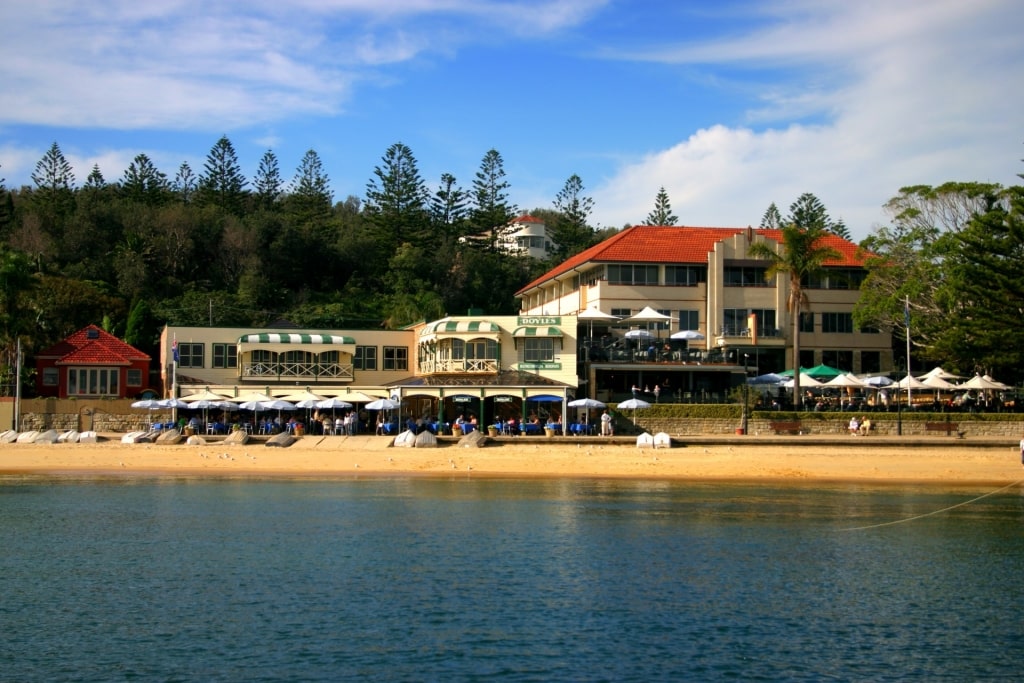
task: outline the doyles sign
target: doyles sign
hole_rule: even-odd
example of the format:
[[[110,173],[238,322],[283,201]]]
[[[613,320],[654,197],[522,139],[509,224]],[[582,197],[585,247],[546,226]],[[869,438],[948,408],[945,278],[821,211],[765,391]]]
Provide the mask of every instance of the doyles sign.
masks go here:
[[[517,325],[522,326],[560,325],[561,325],[561,316],[522,316],[517,318]]]

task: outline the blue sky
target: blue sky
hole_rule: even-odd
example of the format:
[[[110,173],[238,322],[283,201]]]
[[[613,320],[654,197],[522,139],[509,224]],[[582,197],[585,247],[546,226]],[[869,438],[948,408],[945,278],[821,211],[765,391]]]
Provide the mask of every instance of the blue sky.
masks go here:
[[[0,171],[9,188],[31,183],[34,166],[56,140],[82,183],[95,163],[109,181],[118,180],[135,154],[145,153],[171,178],[184,160],[200,173],[207,153],[222,133],[230,138],[250,179],[265,149],[273,148],[285,177],[291,179],[306,149],[320,154],[337,200],[362,195],[388,145],[401,141],[411,148],[430,189],[448,171],[468,189],[485,153],[494,147],[504,158],[511,199],[521,210],[550,206],[568,177],[578,174],[595,205],[590,222],[603,227],[643,222],[663,185],[681,225],[719,226],[755,225],[773,200],[783,212],[802,192],[813,191],[859,240],[888,219],[881,206],[903,186],[965,179],[1015,184],[1024,170],[1024,4],[1016,0],[776,0],[707,2],[639,0],[250,0],[243,2],[106,0],[96,3],[39,0],[6,10],[0,31]]]

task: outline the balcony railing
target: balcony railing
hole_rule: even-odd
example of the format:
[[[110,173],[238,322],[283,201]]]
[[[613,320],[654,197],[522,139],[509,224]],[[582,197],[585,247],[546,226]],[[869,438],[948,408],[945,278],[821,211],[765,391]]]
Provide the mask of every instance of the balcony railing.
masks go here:
[[[423,361],[420,365],[420,371],[424,374],[455,373],[497,373],[500,365],[496,359],[462,359],[440,360],[431,359]]]
[[[354,381],[353,365],[336,363],[304,363],[296,362],[274,363],[257,363],[242,364],[242,377],[246,379],[258,379],[271,380],[289,379],[349,381]]]

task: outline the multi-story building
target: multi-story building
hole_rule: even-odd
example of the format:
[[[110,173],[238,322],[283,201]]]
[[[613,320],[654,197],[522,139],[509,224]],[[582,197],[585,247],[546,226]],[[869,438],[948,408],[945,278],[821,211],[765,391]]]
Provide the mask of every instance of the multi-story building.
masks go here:
[[[682,400],[719,400],[746,375],[780,371],[792,367],[792,316],[787,307],[790,290],[788,277],[764,278],[770,262],[748,256],[749,245],[760,240],[781,251],[781,231],[768,229],[638,226],[627,229],[562,263],[516,292],[521,301],[521,315],[581,315],[580,373],[588,383],[590,395],[602,398],[626,395],[637,385],[641,391],[657,386],[661,395]],[[858,374],[892,369],[891,335],[876,329],[855,329],[852,314],[866,272],[863,257],[854,243],[831,234],[824,239],[841,257],[826,263],[822,277],[803,283],[809,306],[800,313],[800,366],[809,367],[822,363]],[[664,322],[637,319],[637,314],[647,307],[668,317]],[[616,318],[604,321],[591,318],[596,311]]]
[[[523,255],[536,260],[546,259],[557,246],[550,237],[545,222],[540,219],[530,215],[521,215],[513,220],[501,230],[498,236],[498,248],[505,253]]]
[[[167,326],[161,335],[162,380],[170,395],[181,396],[207,390],[233,397],[257,391],[277,398],[303,391],[345,399],[359,394],[392,398],[401,402],[406,415],[455,418],[460,412],[474,415],[482,422],[498,417],[520,416],[532,412],[562,415],[576,388],[577,321],[574,316],[489,316],[479,315],[449,317],[399,330],[313,330],[284,328],[264,329],[185,326]]]

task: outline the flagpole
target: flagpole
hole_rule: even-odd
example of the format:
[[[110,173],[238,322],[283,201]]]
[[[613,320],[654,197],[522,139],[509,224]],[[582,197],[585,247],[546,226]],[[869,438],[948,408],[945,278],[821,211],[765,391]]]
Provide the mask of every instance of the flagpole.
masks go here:
[[[910,333],[910,323],[909,300],[909,295],[905,299],[905,314],[906,336],[906,351],[907,385],[907,396],[908,408],[911,408],[911,387],[909,379],[911,372],[911,357],[910,352],[911,348]]]
[[[178,351],[176,337],[176,333],[174,333],[172,347],[172,399],[177,399],[177,375],[176,371],[178,362]],[[172,404],[172,420],[177,426],[177,409],[176,404]]]

